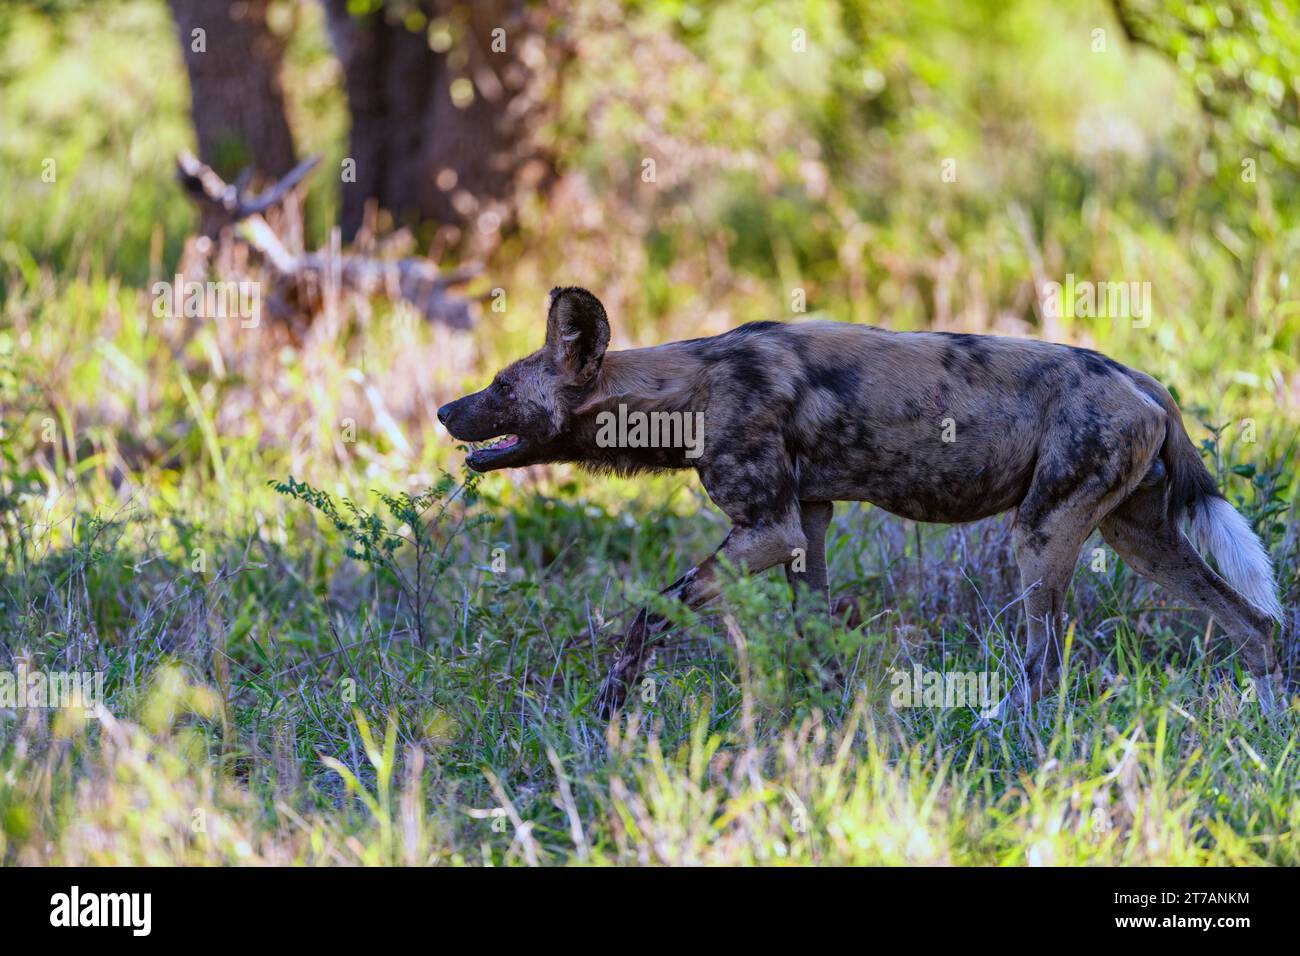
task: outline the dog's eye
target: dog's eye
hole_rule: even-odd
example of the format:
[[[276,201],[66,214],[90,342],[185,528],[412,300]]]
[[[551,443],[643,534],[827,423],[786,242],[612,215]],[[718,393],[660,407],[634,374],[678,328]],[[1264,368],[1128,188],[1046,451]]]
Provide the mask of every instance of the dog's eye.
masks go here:
[[[511,397],[514,393],[514,389],[510,382],[498,379],[497,386],[506,397]]]

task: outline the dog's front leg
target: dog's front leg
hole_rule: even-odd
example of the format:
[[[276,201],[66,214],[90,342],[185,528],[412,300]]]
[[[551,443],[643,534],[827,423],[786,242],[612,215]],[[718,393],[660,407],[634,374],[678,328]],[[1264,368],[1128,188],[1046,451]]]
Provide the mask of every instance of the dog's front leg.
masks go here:
[[[792,588],[792,600],[797,632],[802,636],[804,622],[810,614],[828,614],[830,610],[828,573],[825,552],[825,541],[833,513],[833,503],[825,501],[800,501],[801,526],[807,543],[804,551],[794,550],[785,566],[786,576]]]
[[[716,597],[719,592],[720,555],[733,566],[748,573],[756,573],[790,561],[792,550],[809,547],[793,506],[778,522],[766,522],[756,527],[736,526],[713,555],[689,571],[661,593],[665,597],[679,600],[690,608],[697,608]],[[598,709],[602,718],[608,718],[623,706],[629,689],[638,678],[654,646],[669,626],[668,619],[642,608],[626,632],[623,643],[598,696]]]
[[[597,698],[598,713],[604,719],[608,719],[623,706],[628,690],[639,677],[656,643],[671,623],[660,614],[650,612],[649,608],[641,608],[625,633],[618,652]],[[689,603],[688,598],[692,591],[702,591],[702,584],[694,584],[704,578],[711,579],[716,565],[716,553],[688,572],[659,594],[665,597]]]

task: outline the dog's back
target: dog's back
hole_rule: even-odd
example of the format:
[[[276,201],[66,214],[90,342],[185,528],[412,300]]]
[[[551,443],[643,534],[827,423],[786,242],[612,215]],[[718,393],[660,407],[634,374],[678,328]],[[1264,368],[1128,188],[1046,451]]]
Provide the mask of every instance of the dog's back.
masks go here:
[[[1133,415],[1163,417],[1154,381],[1092,351],[1048,343],[991,336],[921,332],[903,333],[837,322],[778,323],[754,323],[718,336],[607,355],[607,376],[619,385],[593,407],[605,407],[611,395],[642,408],[659,407],[668,394],[674,407],[702,408],[705,419],[705,457],[739,447],[778,445],[798,462],[799,497],[820,500],[865,500],[915,520],[955,522],[973,520],[1016,507],[1025,496],[1050,433],[1056,446],[1072,446],[1080,469],[1096,468],[1114,454]]]

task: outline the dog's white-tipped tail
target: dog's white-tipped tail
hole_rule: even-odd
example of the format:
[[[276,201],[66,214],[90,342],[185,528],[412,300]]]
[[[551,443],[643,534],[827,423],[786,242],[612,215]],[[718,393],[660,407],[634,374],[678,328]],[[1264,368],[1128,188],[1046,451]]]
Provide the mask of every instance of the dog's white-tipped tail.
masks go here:
[[[1190,522],[1194,537],[1200,547],[1213,555],[1224,578],[1257,609],[1276,620],[1282,620],[1283,613],[1276,590],[1271,559],[1244,516],[1225,499],[1215,496],[1206,496],[1197,501],[1193,509]]]

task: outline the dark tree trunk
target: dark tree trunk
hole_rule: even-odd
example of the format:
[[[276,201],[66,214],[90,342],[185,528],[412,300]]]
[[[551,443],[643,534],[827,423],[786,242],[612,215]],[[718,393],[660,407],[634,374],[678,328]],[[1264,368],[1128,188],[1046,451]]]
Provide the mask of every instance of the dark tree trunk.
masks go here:
[[[192,101],[191,110],[201,159],[229,179],[247,167],[263,177],[273,179],[283,176],[295,165],[292,137],[286,117],[280,77],[283,43],[269,31],[266,18],[267,0],[169,0],[189,75]],[[197,51],[194,30],[204,30],[203,49]]]
[[[523,13],[523,4],[509,0],[482,0],[468,5],[427,0],[419,5],[427,17],[444,16],[457,25],[456,41],[443,52],[432,49],[425,29],[411,30],[383,9],[363,17],[350,15],[347,0],[323,0],[335,49],[343,68],[351,119],[349,157],[356,162],[355,182],[342,182],[341,226],[345,238],[351,238],[362,224],[366,203],[373,199],[399,222],[427,220],[458,230],[490,227],[507,219],[519,169],[531,158],[528,141],[533,110],[527,97],[529,74],[518,56],[523,44],[536,28]],[[459,84],[463,104],[453,102],[453,84],[459,79],[472,83],[472,101],[464,102],[465,82]]]

